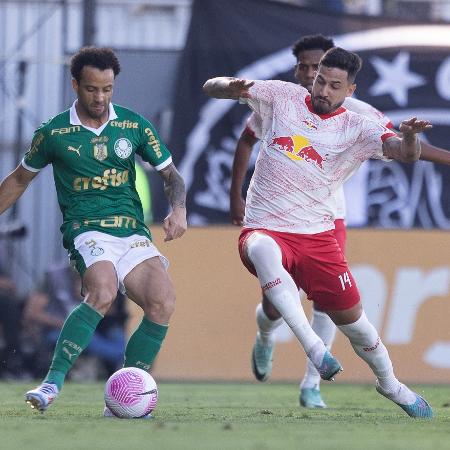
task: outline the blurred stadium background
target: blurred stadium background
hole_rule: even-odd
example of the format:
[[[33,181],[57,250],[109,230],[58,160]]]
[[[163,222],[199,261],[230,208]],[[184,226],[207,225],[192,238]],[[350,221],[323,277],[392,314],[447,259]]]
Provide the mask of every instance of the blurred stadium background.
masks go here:
[[[423,139],[450,150],[450,1],[338,0],[318,1],[220,0],[1,0],[0,7],[0,174],[2,178],[19,163],[38,124],[71,105],[73,98],[67,64],[71,54],[83,45],[109,46],[117,50],[123,69],[117,80],[113,101],[139,111],[153,122],[172,151],[175,162],[187,181],[190,231],[182,240],[164,246],[159,225],[167,211],[159,176],[147,173],[152,192],[155,242],[172,261],[171,271],[178,293],[178,307],[167,340],[155,367],[156,379],[227,380],[251,380],[249,357],[255,333],[254,308],[259,298],[258,285],[239,262],[236,243],[239,230],[228,224],[228,192],[233,151],[249,111],[233,103],[210,101],[201,91],[202,84],[210,76],[244,74],[250,77],[291,79],[294,60],[289,47],[302,35],[320,33],[334,37],[336,44],[359,53],[365,59],[356,95],[386,113],[395,125],[414,114],[432,121],[435,126]],[[399,376],[404,381],[447,383],[450,378],[450,168],[425,162],[409,165],[371,161],[349,183],[346,190],[348,205],[348,256],[368,313],[389,348]],[[0,263],[17,286],[22,299],[41,283],[46,271],[55,262],[66,258],[59,231],[61,218],[56,199],[51,169],[47,167],[13,209],[0,216]],[[274,380],[297,380],[304,366],[304,357],[287,329],[280,330],[274,375]],[[362,383],[371,380],[369,373],[340,337],[335,352],[346,367],[342,380]],[[27,235],[13,239],[9,231],[24,224]],[[137,320],[133,310],[129,327]]]

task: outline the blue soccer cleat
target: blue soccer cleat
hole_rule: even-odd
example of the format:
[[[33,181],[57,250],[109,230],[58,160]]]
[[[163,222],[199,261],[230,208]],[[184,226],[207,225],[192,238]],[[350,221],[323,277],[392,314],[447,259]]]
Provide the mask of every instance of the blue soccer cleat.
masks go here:
[[[327,408],[327,406],[324,402],[321,396],[320,390],[315,388],[303,388],[300,390],[299,403],[300,401],[300,406],[311,409],[320,408],[320,409]]]
[[[35,389],[28,391],[25,396],[26,403],[30,404],[31,408],[39,411],[43,413],[51,404],[55,400],[59,393],[58,387],[52,383],[43,383]]]
[[[395,403],[407,413],[409,417],[418,418],[422,418],[429,419],[433,418],[433,412],[432,408],[428,402],[422,397],[416,393],[410,390],[404,384],[400,383],[400,387],[398,392],[394,394],[388,393],[383,390],[377,381],[376,385],[376,389],[379,393]],[[409,390],[415,397],[415,402],[410,404],[406,404],[402,402],[401,398],[402,394],[405,389]]]
[[[273,344],[269,345],[263,345],[260,341],[259,335],[257,335],[254,346],[253,346],[251,362],[252,362],[252,370],[257,380],[262,382],[266,381],[269,377],[272,371],[272,365],[274,346]]]
[[[320,366],[316,368],[320,375],[322,379],[330,381],[334,381],[335,375],[344,370],[341,365],[337,359],[333,357],[329,351],[326,351],[323,357],[322,362]]]

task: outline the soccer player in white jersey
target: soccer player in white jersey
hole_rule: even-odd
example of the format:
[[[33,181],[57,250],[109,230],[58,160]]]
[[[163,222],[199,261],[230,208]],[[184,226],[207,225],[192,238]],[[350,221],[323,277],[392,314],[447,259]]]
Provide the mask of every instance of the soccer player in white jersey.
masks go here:
[[[256,142],[261,139],[261,121],[258,115],[253,112],[248,119],[246,125],[238,141],[233,163],[230,193],[230,212],[232,223],[236,225],[243,225],[245,202],[242,193],[243,186],[248,167],[249,158]],[[266,381],[270,376],[272,369],[272,360],[275,342],[274,331],[282,322],[281,316],[263,294],[261,302],[256,309],[256,317],[258,330],[252,353],[252,369],[255,376],[259,381]],[[292,52],[296,60],[294,75],[299,84],[311,92],[314,78],[321,58],[326,51],[334,46],[333,39],[318,34],[300,38],[292,47]],[[320,387],[320,376],[311,361],[307,358],[307,368],[300,386],[300,392],[299,399],[300,405],[309,408],[325,408],[326,405],[321,396]],[[336,334],[336,327],[329,317],[316,307],[313,300],[313,313],[311,323],[313,329],[330,350]],[[363,115],[389,128],[393,127],[390,119],[377,109],[366,103],[351,97],[346,97],[343,104],[345,108]],[[345,219],[346,209],[343,186],[336,191],[336,209],[334,234],[341,249],[345,255],[346,241],[346,228]],[[422,142],[422,151],[420,159],[441,163],[450,164],[450,152]]]
[[[411,417],[433,417],[432,408],[423,398],[400,382],[395,376],[389,355],[377,332],[364,313],[356,284],[333,232],[336,203],[334,193],[365,160],[370,158],[413,162],[419,158],[421,149],[417,134],[432,127],[428,121],[412,118],[400,124],[401,138],[387,128],[343,107],[344,98],[352,95],[356,87],[355,78],[362,64],[359,56],[340,48],[331,48],[322,57],[313,85],[311,94],[300,85],[278,81],[263,81],[220,77],[207,80],[203,89],[210,97],[241,100],[261,117],[261,147],[247,195],[244,224],[239,241],[239,249],[242,261],[249,271],[257,276],[264,294],[290,327],[323,380],[331,380],[342,368],[311,327],[300,304],[299,287],[324,311],[347,337],[355,351],[372,369],[376,378],[376,388],[379,393],[396,403]]]

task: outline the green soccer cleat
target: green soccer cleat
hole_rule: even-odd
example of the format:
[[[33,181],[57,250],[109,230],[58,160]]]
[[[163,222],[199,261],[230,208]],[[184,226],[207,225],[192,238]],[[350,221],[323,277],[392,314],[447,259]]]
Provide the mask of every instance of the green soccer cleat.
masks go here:
[[[428,402],[422,397],[415,392],[411,391],[415,396],[415,402],[410,404],[406,404],[401,401],[401,397],[402,391],[406,389],[408,390],[410,389],[400,382],[400,387],[398,392],[394,394],[386,393],[381,387],[377,380],[376,385],[376,389],[379,393],[395,403],[407,413],[411,417],[416,418],[420,418],[429,419],[433,418],[433,412],[432,408]]]
[[[36,409],[42,413],[47,410],[47,409],[56,398],[59,393],[58,387],[53,383],[43,383],[35,389],[29,391],[25,394],[25,398],[26,402],[30,405],[32,409]]]
[[[252,362],[252,369],[253,373],[258,381],[264,382],[269,378],[272,371],[272,362],[273,358],[274,344],[268,345],[264,345],[260,342],[259,335],[257,335],[254,346],[253,346],[251,362]]]
[[[322,399],[321,394],[319,389],[311,388],[304,388],[300,390],[300,394],[299,398],[300,406],[311,409],[320,408],[320,409],[327,408],[327,406]]]

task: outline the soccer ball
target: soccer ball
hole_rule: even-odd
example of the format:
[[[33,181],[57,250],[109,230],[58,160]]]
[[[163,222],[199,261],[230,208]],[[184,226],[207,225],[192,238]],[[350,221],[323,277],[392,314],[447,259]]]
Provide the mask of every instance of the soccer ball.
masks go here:
[[[139,368],[133,367],[127,367],[119,370],[112,374],[106,383],[104,397],[106,405],[116,417],[129,419],[142,417],[152,412],[156,406],[158,399],[158,392],[156,383],[152,376],[147,372]]]

